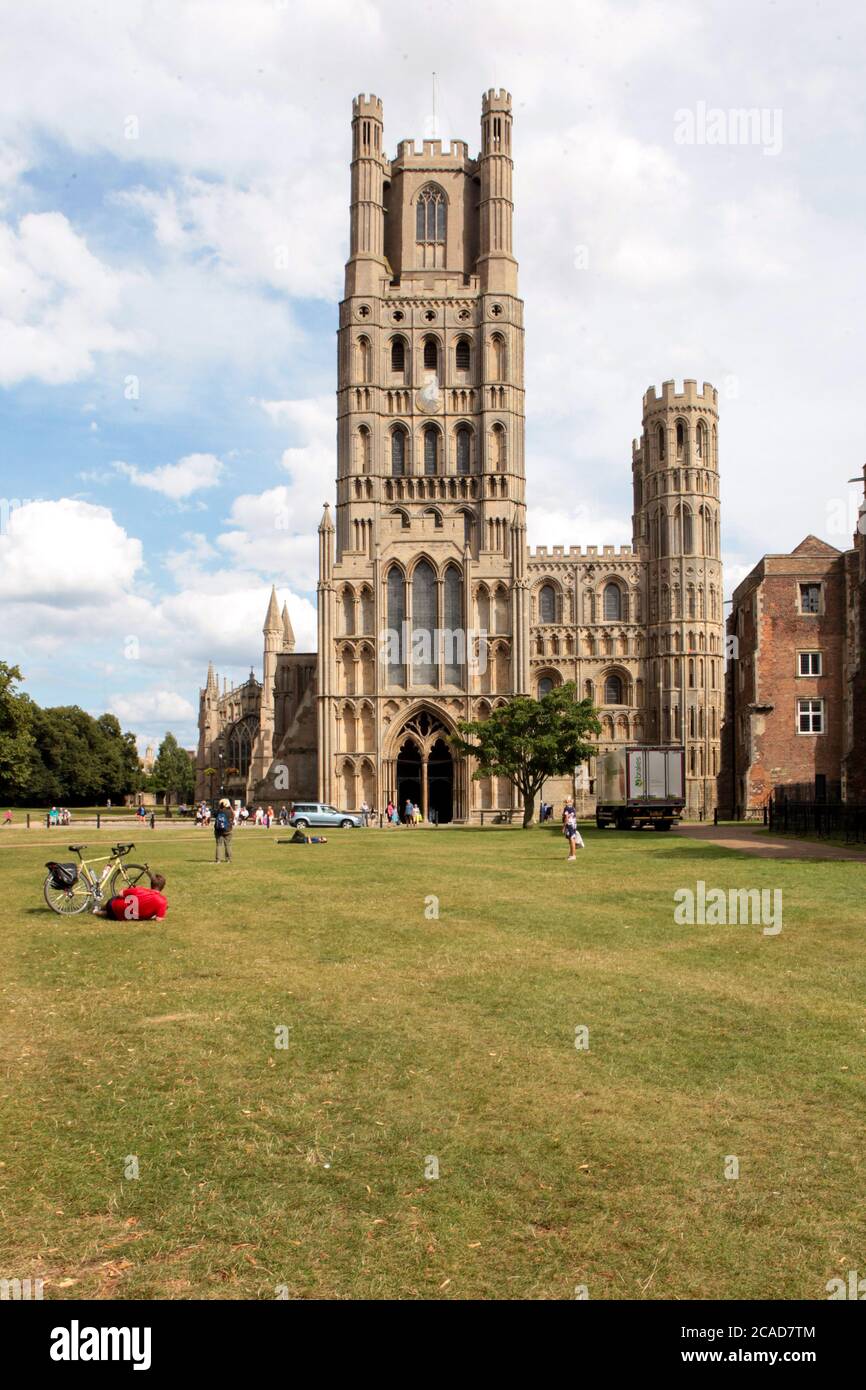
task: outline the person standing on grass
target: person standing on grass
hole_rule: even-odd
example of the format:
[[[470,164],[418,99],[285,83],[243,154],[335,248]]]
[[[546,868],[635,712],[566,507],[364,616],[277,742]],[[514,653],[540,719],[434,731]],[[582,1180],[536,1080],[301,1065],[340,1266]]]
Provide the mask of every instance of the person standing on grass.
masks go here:
[[[4,815],[3,823],[4,827],[8,825],[12,825],[13,819],[12,811],[7,809]]]
[[[222,844],[224,862],[230,862],[232,857],[232,835],[234,823],[230,802],[225,798],[220,801],[214,823],[215,851],[215,862],[220,863],[220,847]]]
[[[570,797],[565,804],[562,817],[563,825],[563,832],[568,841],[569,847],[568,862],[576,862],[577,839],[578,835],[576,810]]]

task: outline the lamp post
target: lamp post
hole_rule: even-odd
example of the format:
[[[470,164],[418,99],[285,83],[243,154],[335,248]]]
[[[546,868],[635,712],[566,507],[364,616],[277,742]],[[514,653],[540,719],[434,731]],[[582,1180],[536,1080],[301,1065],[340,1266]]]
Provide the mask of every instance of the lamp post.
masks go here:
[[[218,755],[219,769],[219,794],[221,799],[224,793],[223,772],[223,763],[224,755],[221,750]]]

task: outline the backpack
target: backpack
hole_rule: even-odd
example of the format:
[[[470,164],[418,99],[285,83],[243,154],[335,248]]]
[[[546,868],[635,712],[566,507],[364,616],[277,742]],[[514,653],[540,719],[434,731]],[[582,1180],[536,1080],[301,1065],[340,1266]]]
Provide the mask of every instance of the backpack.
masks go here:
[[[215,830],[218,835],[224,835],[230,832],[231,826],[230,815],[224,810],[219,810],[215,819]]]

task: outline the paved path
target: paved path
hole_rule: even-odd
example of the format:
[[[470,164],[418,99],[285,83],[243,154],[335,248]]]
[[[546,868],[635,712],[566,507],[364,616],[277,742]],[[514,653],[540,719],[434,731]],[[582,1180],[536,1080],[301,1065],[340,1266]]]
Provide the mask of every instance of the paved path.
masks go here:
[[[827,842],[768,834],[746,825],[723,826],[699,825],[681,823],[677,833],[682,836],[707,842],[722,848],[731,849],[767,858],[810,859],[817,860],[857,860],[866,864],[866,847],[850,848]]]

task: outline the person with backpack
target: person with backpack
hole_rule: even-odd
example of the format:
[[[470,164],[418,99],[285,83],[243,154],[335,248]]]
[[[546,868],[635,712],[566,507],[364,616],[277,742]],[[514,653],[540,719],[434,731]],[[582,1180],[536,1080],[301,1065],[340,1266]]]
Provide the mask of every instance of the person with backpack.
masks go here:
[[[232,857],[232,836],[234,825],[234,819],[230,803],[226,798],[220,800],[214,822],[215,850],[215,862],[220,863],[220,844],[223,848],[223,857],[226,862],[230,862]]]

